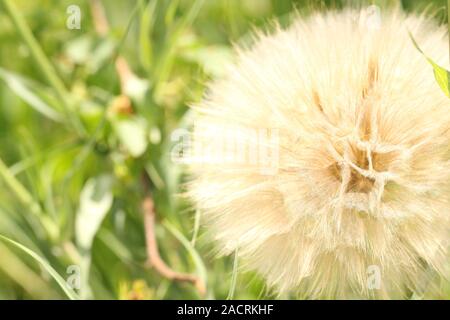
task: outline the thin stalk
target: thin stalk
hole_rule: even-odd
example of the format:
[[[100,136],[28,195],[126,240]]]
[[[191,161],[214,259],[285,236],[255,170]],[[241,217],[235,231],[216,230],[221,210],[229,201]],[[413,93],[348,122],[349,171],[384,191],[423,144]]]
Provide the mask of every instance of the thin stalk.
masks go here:
[[[194,228],[193,235],[191,240],[191,244],[194,248],[195,247],[198,234],[200,226],[200,219],[201,215],[200,210],[196,210],[195,215]]]
[[[0,157],[0,181],[3,180],[10,190],[15,194],[18,199],[25,207],[29,208],[30,212],[39,219],[48,234],[52,239],[56,239],[58,232],[58,228],[54,221],[52,220],[45,214],[40,206],[34,199],[28,191],[17,179],[11,172]]]
[[[237,283],[238,271],[238,249],[236,249],[234,255],[233,268],[231,282],[229,292],[227,298],[227,300],[232,300],[234,299],[235,291]]]
[[[15,27],[30,51],[32,56],[46,78],[48,82],[54,89],[58,97],[63,103],[63,110],[71,124],[79,135],[83,135],[84,130],[78,116],[72,113],[71,104],[68,99],[69,94],[62,80],[57,75],[56,71],[31,31],[25,20],[16,6],[11,0],[2,0],[4,4],[5,8]]]

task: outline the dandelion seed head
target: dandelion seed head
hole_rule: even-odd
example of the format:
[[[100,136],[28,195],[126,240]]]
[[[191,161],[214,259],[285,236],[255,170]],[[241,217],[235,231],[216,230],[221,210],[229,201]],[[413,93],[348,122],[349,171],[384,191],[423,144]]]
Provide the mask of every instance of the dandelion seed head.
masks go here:
[[[210,231],[225,255],[239,248],[239,256],[249,269],[257,270],[277,292],[300,292],[304,297],[317,298],[372,297],[381,298],[405,297],[425,283],[432,283],[430,272],[443,274],[446,270],[450,221],[450,103],[436,84],[431,67],[413,45],[407,31],[412,33],[424,51],[436,61],[445,64],[447,50],[446,31],[423,18],[398,12],[384,13],[377,22],[377,28],[367,28],[366,16],[354,10],[319,13],[306,18],[299,18],[287,29],[278,28],[273,34],[260,34],[251,49],[238,49],[236,62],[228,68],[224,77],[212,83],[204,100],[196,106],[194,144],[205,146],[224,146],[230,135],[225,134],[230,124],[258,130],[262,128],[277,131],[277,139],[261,139],[247,131],[240,134],[237,142],[245,145],[262,144],[276,150],[276,168],[269,173],[261,171],[258,162],[232,161],[235,149],[221,148],[224,161],[194,161],[191,165],[193,177],[189,192],[196,205],[203,213]],[[367,271],[370,266],[378,266],[381,274],[380,288],[374,290],[367,286]],[[205,134],[201,126],[213,126],[214,133]],[[195,147],[192,152],[197,160],[203,157]]]

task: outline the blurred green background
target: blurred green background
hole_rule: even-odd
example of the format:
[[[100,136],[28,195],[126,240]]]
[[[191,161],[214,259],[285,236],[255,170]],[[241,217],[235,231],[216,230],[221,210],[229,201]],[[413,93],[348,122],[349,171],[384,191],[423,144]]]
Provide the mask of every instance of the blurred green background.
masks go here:
[[[94,6],[87,0],[0,0],[0,234],[16,241],[25,247],[19,247],[5,239],[0,240],[0,299],[33,299],[78,297],[100,299],[162,299],[233,298],[242,299],[275,298],[254,273],[242,273],[233,257],[217,258],[212,245],[199,224],[201,217],[180,195],[186,178],[183,174],[183,167],[171,161],[171,131],[189,126],[188,105],[202,98],[207,81],[221,76],[224,64],[233,59],[232,44],[249,44],[255,26],[269,26],[274,19],[289,25],[294,8],[302,14],[315,10],[373,3],[385,7],[400,5],[407,11],[428,12],[440,22],[447,22],[445,0],[361,1],[217,0],[106,0],[102,2],[110,27],[102,33],[92,16]],[[156,235],[161,256],[173,270],[195,274],[207,284],[206,294],[202,295],[189,283],[168,280],[146,265],[146,245],[141,204],[146,191],[142,179],[143,174],[149,176],[157,215]],[[134,74],[124,87],[121,83],[114,64],[119,55],[126,60]],[[80,29],[69,29],[66,24],[74,12],[73,8],[80,8]]]

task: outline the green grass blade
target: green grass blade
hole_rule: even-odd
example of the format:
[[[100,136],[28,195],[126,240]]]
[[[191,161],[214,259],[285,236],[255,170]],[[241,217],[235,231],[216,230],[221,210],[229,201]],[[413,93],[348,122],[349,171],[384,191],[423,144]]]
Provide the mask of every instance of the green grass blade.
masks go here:
[[[238,273],[238,249],[235,250],[234,256],[233,269],[232,274],[231,283],[228,296],[227,295],[227,300],[233,300],[234,298],[236,288]]]
[[[166,81],[169,76],[171,70],[174,62],[175,62],[174,57],[176,45],[177,44],[182,33],[186,28],[190,27],[199,13],[201,9],[205,2],[205,0],[195,0],[189,10],[178,23],[177,23],[172,27],[174,28],[170,35],[165,48],[161,56],[161,61],[158,62],[158,66],[155,73],[158,82],[156,86],[155,92],[158,93],[160,89],[159,90],[159,86]]]
[[[202,259],[196,249],[192,246],[190,242],[182,233],[166,220],[163,223],[164,227],[184,246],[192,258],[196,266],[197,274],[202,280],[204,284],[206,289],[208,288],[207,281],[207,270],[205,265]]]
[[[144,8],[140,18],[139,33],[139,57],[141,63],[148,72],[152,68],[153,58],[153,45],[151,40],[151,36],[156,17],[156,8],[159,0],[154,1],[150,1]]]
[[[44,268],[52,277],[62,289],[69,299],[74,300],[78,300],[79,298],[77,294],[71,289],[67,286],[66,282],[48,262],[33,251],[21,244],[7,237],[0,235],[0,239],[7,243],[12,245],[27,254],[43,266]]]
[[[409,33],[411,39],[414,45],[417,49],[427,60],[433,68],[434,75],[437,83],[446,96],[450,98],[450,72],[436,63],[429,57],[425,54],[416,41],[411,33]]]
[[[26,79],[4,69],[0,67],[0,77],[11,90],[13,92],[30,106],[37,111],[48,118],[57,122],[61,122],[62,118],[60,114],[51,107],[44,101],[31,89],[30,85]]]
[[[22,15],[21,16],[20,11],[11,0],[2,0],[6,9],[6,10],[18,32],[29,49],[34,59],[49,83],[53,88],[61,101],[62,101],[65,113],[71,123],[78,134],[82,135],[84,133],[84,129],[79,118],[71,109],[71,104],[69,101],[69,94],[63,82],[59,77],[55,69],[45,54],[43,50],[34,36]]]
[[[59,233],[57,225],[45,214],[40,206],[34,199],[28,191],[11,172],[0,157],[0,181],[3,180],[10,189],[17,197],[24,206],[29,209],[32,214],[39,218],[43,226],[46,230],[49,236],[53,239],[57,238]]]
[[[0,255],[2,258],[0,261],[0,270],[2,274],[6,276],[9,280],[14,282],[18,285],[33,299],[53,299],[61,297],[60,293],[54,290],[53,286],[42,278],[39,270],[35,271],[32,267],[30,267],[14,252],[12,250],[9,245],[0,241]],[[7,288],[1,287],[0,294]]]
[[[200,228],[200,224],[201,214],[200,210],[196,210],[195,215],[194,228],[193,235],[191,240],[191,244],[194,248],[197,240],[198,234]]]

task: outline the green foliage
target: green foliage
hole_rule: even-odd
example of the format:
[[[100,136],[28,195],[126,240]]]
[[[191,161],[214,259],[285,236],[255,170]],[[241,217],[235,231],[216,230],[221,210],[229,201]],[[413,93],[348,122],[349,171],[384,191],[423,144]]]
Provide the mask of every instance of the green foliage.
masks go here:
[[[346,1],[276,0],[163,0],[103,1],[111,29],[105,36],[96,33],[88,0],[0,0],[0,234],[4,235],[0,244],[0,299],[39,298],[77,298],[116,299],[196,299],[200,296],[191,284],[169,281],[145,266],[146,257],[145,238],[141,203],[144,193],[141,178],[143,170],[149,175],[157,214],[156,234],[162,258],[175,270],[196,274],[207,284],[207,297],[245,299],[274,298],[257,276],[251,273],[240,273],[237,260],[232,257],[215,258],[212,244],[199,223],[201,218],[179,194],[183,192],[183,168],[170,160],[172,130],[189,126],[188,105],[202,98],[206,82],[222,75],[224,64],[232,59],[232,43],[246,44],[251,40],[253,26],[270,26],[270,21],[277,19],[283,25],[289,23],[290,14],[295,8],[301,13],[315,9],[340,8]],[[119,54],[126,59],[136,76],[123,91],[113,62]],[[81,8],[81,29],[70,30],[66,27],[67,9],[72,4]],[[81,269],[81,289],[75,294],[64,283],[70,275],[67,271],[74,264]],[[407,10],[413,10],[430,1],[401,1]],[[133,114],[128,113],[122,93],[130,97]],[[443,1],[434,1],[439,9]],[[374,1],[388,6],[386,1]]]
[[[429,63],[433,69],[433,72],[437,83],[443,92],[447,97],[450,97],[450,84],[449,80],[450,78],[450,74],[447,70],[436,63],[422,51],[418,44],[412,35],[410,34],[411,39],[414,45],[417,49],[425,58]]]
[[[77,294],[71,289],[67,286],[66,282],[45,260],[33,251],[17,242],[6,237],[0,235],[0,240],[7,242],[7,243],[16,247],[31,257],[43,266],[44,269],[48,272],[61,288],[66,295],[69,299],[74,300],[78,299]]]

